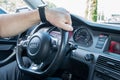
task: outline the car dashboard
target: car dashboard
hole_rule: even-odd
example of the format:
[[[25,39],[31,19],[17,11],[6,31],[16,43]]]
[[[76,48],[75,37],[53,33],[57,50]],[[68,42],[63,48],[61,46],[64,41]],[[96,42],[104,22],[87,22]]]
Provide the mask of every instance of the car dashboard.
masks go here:
[[[120,26],[118,25],[101,24],[90,22],[80,17],[72,16],[72,19],[73,25],[72,25],[74,29],[73,31],[69,32],[69,39],[68,43],[78,47],[75,48],[75,49],[70,52],[70,58],[71,58],[88,66],[88,74],[83,76],[87,77],[82,79],[83,80],[118,80],[120,79]],[[58,38],[59,41],[60,37],[61,39],[60,32],[57,28],[54,28],[49,31],[49,32],[51,36]],[[81,66],[78,68],[82,68]],[[79,76],[81,75],[79,74],[78,74]],[[77,65],[76,63],[75,66]]]
[[[102,24],[98,23],[90,22],[82,18],[75,15],[71,15],[72,21],[73,31],[70,31],[69,34],[69,38],[68,43],[76,47],[67,53],[69,57],[70,60],[66,61],[64,61],[63,65],[68,67],[65,67],[66,71],[67,71],[71,74],[76,76],[78,78],[74,80],[119,80],[120,78],[120,25]],[[50,24],[45,25],[41,26],[40,32],[41,31],[48,31],[51,36],[57,38],[59,41],[61,38],[61,34],[59,29],[54,26]],[[32,30],[35,32],[33,29],[37,27],[33,27],[32,29],[29,29],[27,34],[32,34]]]

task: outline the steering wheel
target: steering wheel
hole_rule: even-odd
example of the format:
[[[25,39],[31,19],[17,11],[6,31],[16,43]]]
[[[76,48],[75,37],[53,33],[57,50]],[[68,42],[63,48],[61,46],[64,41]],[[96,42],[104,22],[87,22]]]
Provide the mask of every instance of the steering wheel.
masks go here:
[[[42,32],[38,30],[33,30],[38,32],[35,32],[30,36],[25,39],[21,38],[19,38],[17,45],[16,52],[16,56],[17,62],[19,69],[23,71],[24,72],[30,73],[31,74],[38,75],[40,77],[47,77],[54,73],[59,67],[62,62],[66,52],[66,50],[68,39],[68,32],[61,29],[60,28],[61,38],[60,42],[51,36],[50,35],[48,32]],[[29,57],[27,58],[31,59],[31,63],[29,67],[26,67],[24,64],[22,56],[23,54],[23,50],[26,49],[27,55],[24,56]],[[41,27],[40,25],[39,27]],[[38,29],[37,27],[36,29]],[[52,56],[53,55],[55,56]]]

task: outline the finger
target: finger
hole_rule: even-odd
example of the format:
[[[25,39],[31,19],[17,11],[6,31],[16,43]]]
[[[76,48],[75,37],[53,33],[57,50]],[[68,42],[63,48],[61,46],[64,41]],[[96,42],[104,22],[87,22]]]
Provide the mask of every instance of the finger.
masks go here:
[[[72,25],[72,23],[71,19],[69,19],[64,23],[67,24]]]
[[[66,23],[72,25],[72,22],[70,14],[69,13],[66,17]]]
[[[58,27],[68,31],[73,31],[73,27],[69,24],[61,23]]]

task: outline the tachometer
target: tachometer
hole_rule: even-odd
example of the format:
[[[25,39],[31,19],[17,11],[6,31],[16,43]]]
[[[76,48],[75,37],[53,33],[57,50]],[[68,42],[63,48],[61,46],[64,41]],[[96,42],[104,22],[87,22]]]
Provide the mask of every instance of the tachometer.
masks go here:
[[[80,28],[76,30],[73,37],[74,41],[80,45],[85,46],[90,46],[92,42],[92,38],[89,32],[86,28]]]

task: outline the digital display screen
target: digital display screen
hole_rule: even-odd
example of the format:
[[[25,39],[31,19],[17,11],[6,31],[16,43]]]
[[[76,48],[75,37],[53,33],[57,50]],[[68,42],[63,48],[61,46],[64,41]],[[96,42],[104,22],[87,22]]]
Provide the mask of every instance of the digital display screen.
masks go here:
[[[120,54],[120,42],[115,41],[111,41],[109,48],[109,52],[116,53],[116,54]]]

